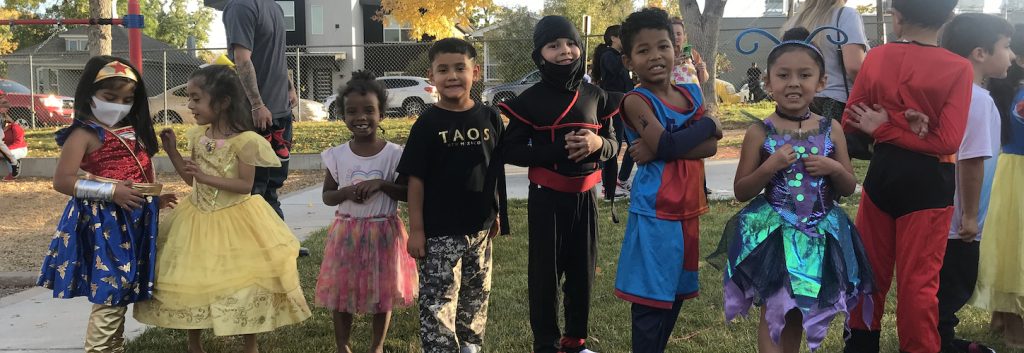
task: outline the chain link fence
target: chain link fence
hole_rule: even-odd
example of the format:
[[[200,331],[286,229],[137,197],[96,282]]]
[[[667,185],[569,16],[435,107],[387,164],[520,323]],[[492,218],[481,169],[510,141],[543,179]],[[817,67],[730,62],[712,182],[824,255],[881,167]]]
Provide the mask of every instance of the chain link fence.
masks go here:
[[[292,109],[296,121],[320,121],[338,118],[341,107],[335,98],[338,88],[346,82],[357,69],[373,71],[389,91],[388,116],[414,116],[439,100],[437,90],[427,78],[429,68],[428,51],[432,43],[379,43],[351,46],[301,46],[289,47],[286,54],[290,76],[297,86],[300,104]],[[85,43],[65,43],[66,51],[1,56],[0,60],[6,65],[6,74],[0,82],[0,88],[9,93],[12,105],[11,116],[27,127],[57,127],[69,124],[73,116],[74,94],[89,56]],[[225,48],[201,48],[193,49],[143,51],[142,70],[152,117],[157,124],[191,123],[195,120],[187,107],[187,96],[184,88],[191,74],[202,65],[225,52]],[[508,99],[539,79],[531,59],[532,39],[472,40],[478,54],[477,63],[480,68],[480,80],[475,83],[471,93],[473,98],[493,105],[496,99]],[[128,52],[115,52],[111,55],[127,58]]]

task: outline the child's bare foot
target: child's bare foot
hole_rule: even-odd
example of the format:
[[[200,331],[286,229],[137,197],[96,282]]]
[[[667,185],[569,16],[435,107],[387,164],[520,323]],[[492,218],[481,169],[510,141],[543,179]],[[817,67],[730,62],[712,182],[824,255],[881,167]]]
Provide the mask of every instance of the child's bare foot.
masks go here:
[[[991,333],[998,335],[1002,335],[1005,328],[1005,313],[999,312],[993,312],[991,318],[989,329]]]
[[[201,336],[201,330],[188,330],[188,353],[206,353],[202,345]]]
[[[243,335],[244,339],[244,344],[243,353],[259,353],[258,348],[256,337],[254,334]]]

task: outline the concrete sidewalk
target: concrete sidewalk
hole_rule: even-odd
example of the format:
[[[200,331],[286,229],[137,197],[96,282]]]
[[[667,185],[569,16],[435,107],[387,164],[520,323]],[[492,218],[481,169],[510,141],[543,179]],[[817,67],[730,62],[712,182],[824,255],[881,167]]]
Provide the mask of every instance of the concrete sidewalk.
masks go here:
[[[0,299],[0,352],[40,353],[45,352],[61,353],[82,352],[88,316],[92,305],[85,298],[65,299],[53,299],[51,290],[37,287]],[[319,185],[291,193],[281,199],[282,209],[286,216],[286,221],[297,237],[304,241],[310,234],[327,226],[334,216],[333,209],[322,204],[321,199],[322,186]],[[130,310],[126,320],[125,333],[126,339],[132,339],[140,335],[148,327],[132,319]]]
[[[17,352],[34,353],[49,352],[62,353],[81,352],[91,303],[83,298],[65,300],[53,298],[50,290],[37,287],[17,294],[0,298],[0,352]],[[291,193],[281,199],[282,209],[286,216],[286,222],[300,240],[305,240],[310,234],[326,227],[333,220],[334,208],[323,205],[321,198],[322,184]],[[732,160],[706,162],[708,186],[713,192],[712,198],[732,198],[732,183],[737,161]],[[528,192],[527,169],[508,165],[506,169],[508,197],[515,199],[526,199]],[[145,330],[146,326],[135,321],[129,312],[124,333],[128,339],[135,338]]]

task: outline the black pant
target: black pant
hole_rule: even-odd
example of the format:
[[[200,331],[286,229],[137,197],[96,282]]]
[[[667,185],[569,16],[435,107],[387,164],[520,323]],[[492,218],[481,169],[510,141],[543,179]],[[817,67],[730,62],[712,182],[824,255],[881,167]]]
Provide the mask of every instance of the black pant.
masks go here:
[[[823,97],[815,97],[812,101],[812,103],[809,108],[813,112],[824,117],[832,119],[841,122],[842,116],[845,110],[845,103],[831,98]]]
[[[256,167],[254,181],[251,194],[255,195],[259,194],[269,203],[279,216],[283,219],[284,217],[278,198],[277,190],[282,187],[288,175],[288,161],[282,161],[280,167],[267,168],[261,167]],[[266,131],[262,132],[264,135],[274,130],[284,129],[283,138],[291,144],[292,138],[292,117],[290,113],[287,117],[274,119],[272,127]]]
[[[672,309],[661,309],[634,303],[631,308],[632,318],[632,353],[660,353],[665,351],[668,341],[673,330],[679,314],[683,300],[675,300]]]
[[[558,325],[558,290],[560,283],[564,296],[565,336],[573,338],[586,339],[588,335],[588,322],[592,288],[596,263],[598,224],[597,219],[596,193],[592,190],[580,193],[565,193],[531,184],[529,189],[528,210],[529,243],[528,292],[530,304],[530,322],[534,338],[534,353],[559,352],[558,346],[561,335]],[[564,276],[564,285],[560,282]]]
[[[943,263],[940,273],[940,286],[937,293],[939,308],[939,317],[938,330],[944,347],[950,345],[955,337],[955,328],[959,322],[956,313],[966,304],[973,294],[977,280],[978,274],[979,253],[980,245],[978,241],[966,242],[959,239],[950,239],[947,244]]]
[[[620,170],[618,160],[618,155],[606,161],[602,169],[602,183],[606,198],[610,198],[614,193],[616,189],[616,177],[620,180],[628,180],[631,174],[635,163],[628,152],[629,143],[625,136],[624,124],[620,116],[616,115],[611,118],[613,122],[613,128],[615,132],[617,143],[625,142],[626,148],[619,148],[619,155],[623,155],[623,162]]]

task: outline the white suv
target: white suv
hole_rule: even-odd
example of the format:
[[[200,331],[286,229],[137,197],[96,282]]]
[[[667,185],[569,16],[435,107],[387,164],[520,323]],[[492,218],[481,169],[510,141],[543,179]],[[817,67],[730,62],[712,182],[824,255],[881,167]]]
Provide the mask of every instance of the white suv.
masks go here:
[[[413,76],[384,76],[376,79],[387,89],[388,97],[386,112],[409,117],[417,117],[428,107],[437,103],[440,98],[437,89],[425,78]],[[339,119],[343,113],[342,101],[337,99],[337,94],[329,96],[323,103],[328,109],[330,119]]]

